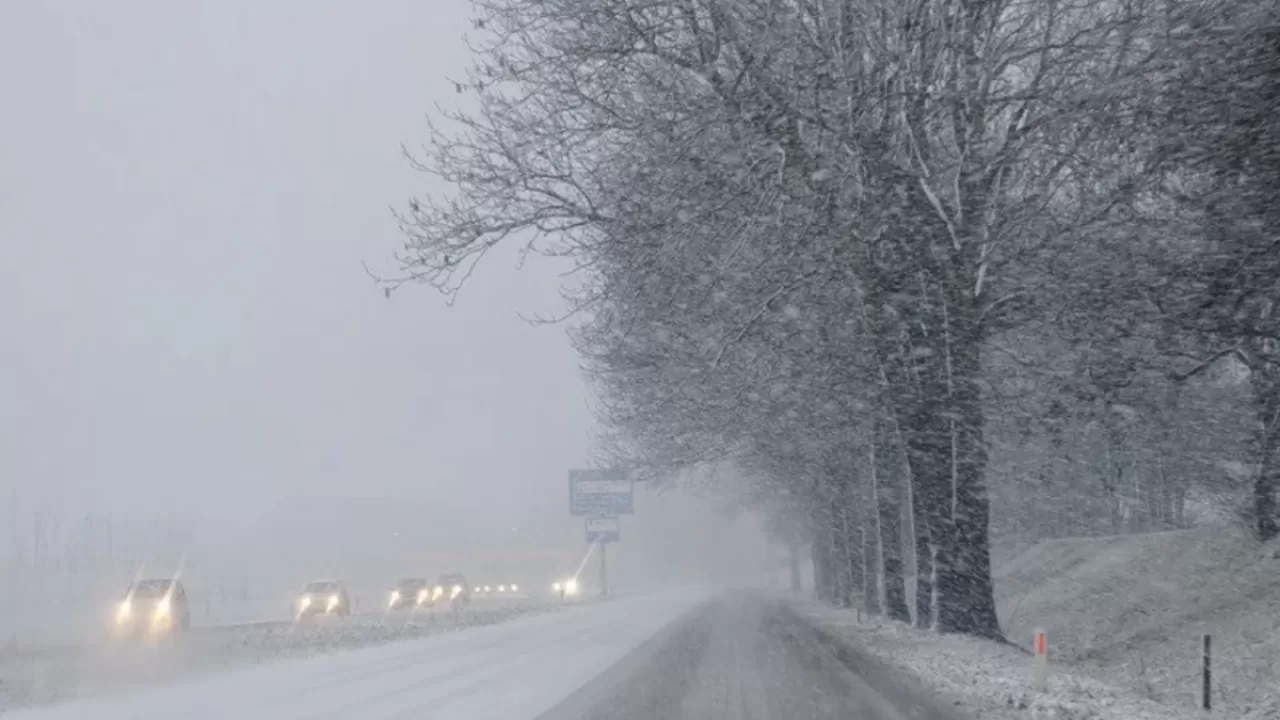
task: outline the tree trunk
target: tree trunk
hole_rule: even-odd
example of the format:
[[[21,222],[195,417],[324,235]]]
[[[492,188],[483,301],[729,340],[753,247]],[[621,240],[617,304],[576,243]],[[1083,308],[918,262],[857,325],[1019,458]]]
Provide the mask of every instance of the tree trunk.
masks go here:
[[[1276,496],[1280,486],[1280,427],[1280,379],[1276,378],[1277,371],[1263,360],[1252,372],[1254,390],[1258,409],[1258,427],[1256,447],[1258,469],[1253,488],[1253,514],[1256,534],[1260,540],[1265,541],[1275,538],[1280,531],[1277,525],[1277,513]]]
[[[1273,447],[1265,447],[1253,488],[1253,508],[1256,534],[1259,540],[1267,541],[1276,537],[1278,533],[1276,514],[1276,494],[1280,484],[1280,461]]]
[[[845,487],[840,499],[841,505],[839,512],[839,528],[842,546],[843,558],[842,568],[843,572],[843,590],[842,603],[844,607],[855,607],[863,584],[863,574],[864,570],[861,528],[857,520],[856,511],[849,508],[852,503],[852,487]]]
[[[987,460],[983,440],[984,420],[979,387],[981,364],[979,334],[972,319],[973,311],[961,304],[967,296],[965,292],[950,292],[947,329],[950,384],[949,414],[953,422],[951,444],[952,514],[941,544],[945,555],[938,560],[938,628],[944,632],[957,632],[993,638],[1002,638],[997,617],[991,569],[989,537],[990,508],[984,478]]]
[[[1173,506],[1173,516],[1176,527],[1182,528],[1186,527],[1185,512],[1185,507],[1186,487],[1180,484],[1174,491]]]
[[[1145,492],[1150,523],[1152,528],[1165,529],[1168,525],[1168,515],[1167,511],[1169,496],[1165,475],[1163,459],[1157,459],[1154,475],[1148,475],[1149,488]]]
[[[811,553],[814,573],[814,591],[816,599],[824,603],[835,604],[836,595],[832,570],[832,549],[830,544],[831,534],[826,522],[821,522],[815,530]]]
[[[881,610],[879,576],[879,565],[876,561],[877,549],[876,532],[868,532],[865,524],[861,530],[862,540],[863,590],[863,600],[866,611],[872,614],[879,614]]]
[[[831,603],[839,607],[850,607],[851,587],[849,556],[850,552],[843,509],[838,491],[834,495],[827,510],[825,528],[828,547],[827,562],[832,595]]]
[[[914,358],[908,371],[896,370],[897,383],[890,383],[889,391],[894,398],[897,437],[903,452],[903,463],[907,475],[916,570],[915,607],[915,625],[920,628],[932,628],[936,619],[935,586],[939,523],[944,516],[945,496],[942,492],[945,482],[941,475],[940,456],[945,450],[938,445],[941,439],[937,400],[945,390],[945,386],[936,380],[940,372],[937,367],[929,368],[930,358],[922,355],[923,363]]]
[[[1111,432],[1108,428],[1104,443],[1105,466],[1103,469],[1102,482],[1106,495],[1108,506],[1108,515],[1110,523],[1110,534],[1115,535],[1121,534],[1120,493],[1123,480],[1123,470],[1115,460],[1113,454],[1113,445],[1111,437]]]
[[[933,434],[926,430],[912,432],[907,444],[912,474],[911,494],[916,548],[916,627],[932,628],[937,620],[938,610],[935,606],[935,585],[939,577],[940,564],[947,560],[943,551],[944,542],[941,536],[944,529],[940,520],[944,516],[945,496],[937,491],[942,483],[937,479],[937,452],[929,436]]]
[[[800,550],[798,542],[793,539],[788,542],[788,559],[790,578],[790,588],[792,593],[797,594],[801,593],[802,587],[800,561]]]
[[[907,605],[903,567],[901,526],[899,520],[901,516],[901,481],[894,469],[898,467],[892,443],[893,436],[885,420],[881,418],[874,423],[872,441],[870,445],[870,466],[877,513],[877,533],[884,592],[886,614],[890,619],[906,622],[910,622],[910,613]]]

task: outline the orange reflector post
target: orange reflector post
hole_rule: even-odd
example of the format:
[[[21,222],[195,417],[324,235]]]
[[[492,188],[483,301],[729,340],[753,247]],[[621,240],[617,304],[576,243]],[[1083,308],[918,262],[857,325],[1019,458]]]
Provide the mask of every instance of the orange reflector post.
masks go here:
[[[1047,646],[1047,634],[1042,630],[1037,629],[1034,634],[1034,652],[1032,666],[1032,682],[1034,689],[1041,692],[1046,689],[1048,673]]]

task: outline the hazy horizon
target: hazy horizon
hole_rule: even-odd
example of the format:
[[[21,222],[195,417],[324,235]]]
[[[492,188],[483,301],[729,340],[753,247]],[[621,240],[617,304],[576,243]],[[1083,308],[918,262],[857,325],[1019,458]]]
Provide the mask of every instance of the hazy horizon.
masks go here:
[[[531,327],[516,314],[558,311],[557,265],[539,260],[518,271],[514,253],[498,253],[452,309],[431,291],[409,285],[386,299],[363,265],[389,273],[402,240],[389,206],[438,189],[407,166],[399,146],[422,142],[433,103],[453,101],[452,76],[463,71],[466,3],[389,3],[373,13],[355,5],[135,2],[18,4],[5,9],[0,76],[12,94],[0,141],[0,234],[7,239],[0,274],[0,319],[9,349],[0,360],[0,474],[25,508],[62,508],[66,516],[105,511],[236,515],[244,506],[299,496],[360,497],[403,496],[453,504],[463,514],[487,508],[506,519],[562,488],[565,468],[586,461],[590,423],[585,390],[562,327]]]

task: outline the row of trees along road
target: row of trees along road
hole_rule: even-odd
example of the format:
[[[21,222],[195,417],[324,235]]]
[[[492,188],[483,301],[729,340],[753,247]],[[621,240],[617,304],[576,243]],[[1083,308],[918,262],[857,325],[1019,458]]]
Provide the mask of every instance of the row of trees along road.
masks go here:
[[[728,463],[737,469],[724,491],[767,511],[780,533],[812,542],[818,593],[833,603],[865,602],[891,616],[946,631],[1000,637],[991,578],[991,529],[1043,535],[1183,525],[1187,492],[1229,488],[1220,459],[1254,468],[1248,515],[1261,537],[1274,536],[1278,391],[1275,301],[1280,264],[1273,197],[1280,184],[1276,38],[1271,16],[1251,2],[1164,0],[475,0],[474,66],[456,88],[476,102],[439,120],[415,164],[448,183],[447,193],[410,202],[399,217],[408,238],[400,282],[419,281],[455,294],[487,251],[503,242],[574,260],[573,337],[594,383],[611,460],[662,477],[682,467]],[[918,581],[909,599],[903,574],[913,567]]]

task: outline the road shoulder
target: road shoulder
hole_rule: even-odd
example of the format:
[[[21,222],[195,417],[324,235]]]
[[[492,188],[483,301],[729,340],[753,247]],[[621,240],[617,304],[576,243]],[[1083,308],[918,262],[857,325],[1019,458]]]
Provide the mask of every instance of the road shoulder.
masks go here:
[[[633,717],[667,718],[679,716],[679,707],[704,653],[709,637],[708,628],[710,616],[715,611],[715,602],[708,601],[686,612],[593,680],[571,694],[554,708],[539,716],[535,720],[602,720]],[[658,673],[657,678],[651,673],[655,668]]]
[[[968,717],[957,700],[944,697],[908,672],[875,658],[859,649],[847,635],[843,636],[825,628],[790,603],[779,601],[774,604],[776,615],[783,627],[781,631],[794,638],[796,643],[808,646],[810,652],[827,655],[867,686],[868,691],[881,698],[886,706],[905,720],[961,720]]]
[[[1008,720],[1049,717],[1070,720],[1189,720],[1199,715],[1192,709],[1167,706],[1074,673],[1068,668],[1052,667],[1046,691],[1040,692],[1031,687],[1031,656],[1020,648],[967,636],[951,634],[944,635],[865,615],[859,623],[853,610],[843,610],[808,602],[790,601],[785,603],[793,614],[811,625],[831,650],[838,653],[854,671],[890,688],[895,683],[929,689],[919,697],[934,697],[942,708],[954,708],[952,715]]]

